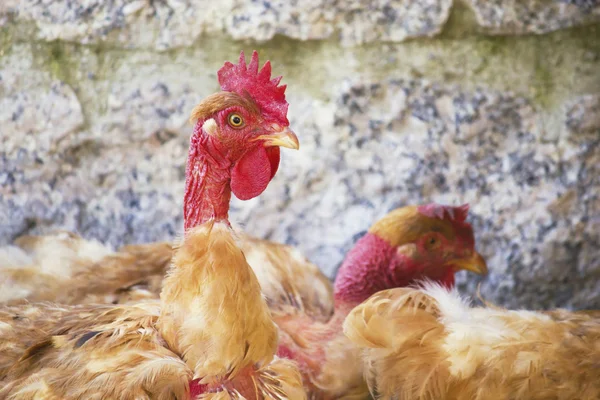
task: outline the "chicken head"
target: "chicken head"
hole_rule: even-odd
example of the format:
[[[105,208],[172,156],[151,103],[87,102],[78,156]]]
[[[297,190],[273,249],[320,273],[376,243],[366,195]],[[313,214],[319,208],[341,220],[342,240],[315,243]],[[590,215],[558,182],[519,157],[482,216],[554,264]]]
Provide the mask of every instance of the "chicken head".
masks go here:
[[[187,179],[184,207],[186,230],[210,219],[218,221],[226,220],[231,191],[242,201],[256,197],[264,191],[278,169],[280,158],[279,147],[299,149],[298,137],[289,129],[287,114],[288,104],[285,99],[285,85],[279,85],[281,77],[271,79],[271,67],[268,61],[258,70],[258,54],[254,51],[250,63],[246,64],[243,51],[237,65],[228,62],[217,72],[222,91],[211,95],[194,108],[190,120],[196,124],[191,139],[186,173]],[[199,202],[206,190],[209,195],[204,197],[218,199],[218,202]],[[207,187],[198,187],[199,182],[215,183]]]
[[[468,212],[468,205],[456,207],[432,204],[417,206],[406,206],[392,211],[374,224],[347,255],[338,273],[335,283],[335,301],[355,306],[380,290],[406,286],[420,279],[427,279],[439,282],[449,287],[454,286],[454,274],[459,270],[467,270],[480,274],[487,274],[487,266],[482,256],[476,251],[472,227],[466,220]]]

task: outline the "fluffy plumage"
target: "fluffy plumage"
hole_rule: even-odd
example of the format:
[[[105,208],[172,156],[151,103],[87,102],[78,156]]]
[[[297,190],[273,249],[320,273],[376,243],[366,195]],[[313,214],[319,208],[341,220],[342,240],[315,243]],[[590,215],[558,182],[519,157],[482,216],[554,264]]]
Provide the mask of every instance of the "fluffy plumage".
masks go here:
[[[290,246],[251,237],[247,235],[241,235],[240,245],[248,262],[252,267],[260,283],[262,291],[272,311],[292,307],[302,313],[318,320],[326,320],[330,318],[333,312],[334,305],[333,296],[333,288],[328,278],[297,249]]]
[[[171,243],[165,242],[125,246],[115,252],[93,240],[88,241],[72,233],[60,232],[52,235],[40,236],[24,236],[17,239],[14,244],[0,249],[0,301],[4,302],[20,300],[35,301],[52,301],[63,304],[83,304],[96,303],[119,304],[135,301],[158,298],[164,277],[170,264],[173,252]],[[333,289],[327,277],[299,251],[293,247],[239,233],[238,243],[258,279],[270,307],[277,307],[282,304],[292,305],[317,318],[329,318],[333,310]],[[61,267],[61,274],[46,272]]]
[[[336,398],[357,399],[363,398],[369,393],[362,377],[362,366],[359,361],[359,351],[342,333],[342,323],[348,312],[362,300],[381,288],[407,285],[422,277],[437,279],[447,285],[453,284],[453,274],[458,269],[465,268],[485,273],[485,263],[473,249],[472,230],[462,219],[456,219],[447,212],[432,216],[421,212],[422,207],[410,206],[392,211],[374,224],[367,235],[358,241],[347,257],[336,280],[336,309],[333,315],[332,286],[315,266],[290,247],[241,235],[239,242],[249,264],[253,266],[281,334],[279,355],[299,361],[310,397],[316,399]],[[135,297],[139,294],[143,297],[159,288],[157,279],[153,288],[141,282],[120,291],[128,294],[120,299]],[[433,232],[440,245],[424,247],[423,239],[431,238]],[[371,274],[369,280],[354,279],[362,274]],[[453,210],[453,207],[435,206],[444,210]],[[413,256],[419,258],[420,262],[411,261]]]
[[[455,292],[429,282],[423,290],[406,288],[393,289],[377,293],[351,312],[344,324],[344,331],[352,341],[364,349],[365,372],[371,389],[377,398],[389,399],[518,400],[554,399],[559,400],[575,399],[588,400],[600,398],[599,368],[600,364],[600,321],[594,313],[557,310],[548,312],[512,311],[493,306],[473,308]]]
[[[237,179],[250,178],[240,193],[249,198],[262,192],[274,174],[274,168],[263,169],[264,164],[273,165],[266,150],[296,136],[284,127],[274,128],[259,112],[261,107],[252,110],[228,103],[229,95],[222,95],[222,108],[198,121],[190,141],[184,201],[185,236],[176,251],[161,292],[160,300],[120,306],[87,306],[59,307],[48,304],[25,305],[1,309],[0,342],[4,348],[0,361],[0,385],[3,397],[14,399],[30,398],[67,399],[89,398],[158,399],[216,398],[221,399],[301,399],[305,397],[299,373],[292,363],[274,357],[277,346],[277,331],[257,279],[238,244],[227,218],[232,187],[237,168]],[[267,183],[255,180],[256,176],[268,176]]]
[[[59,232],[49,235],[19,237],[12,245],[0,249],[0,302],[13,302],[24,299],[28,301],[51,301],[63,304],[74,304],[97,303],[117,304],[149,298],[158,298],[162,280],[171,261],[173,251],[171,243],[163,242],[141,245],[129,245],[123,247],[116,252],[94,240],[86,240],[75,234],[67,232]]]

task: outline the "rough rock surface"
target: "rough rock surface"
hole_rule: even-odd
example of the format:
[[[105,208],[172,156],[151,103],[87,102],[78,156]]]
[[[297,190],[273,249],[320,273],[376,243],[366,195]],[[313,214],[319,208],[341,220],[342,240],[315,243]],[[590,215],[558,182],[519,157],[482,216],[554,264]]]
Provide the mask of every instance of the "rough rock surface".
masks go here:
[[[600,2],[596,0],[473,0],[465,0],[475,13],[478,24],[489,32],[499,34],[513,34],[534,33],[538,34],[550,32],[598,20],[600,19]]]
[[[248,202],[234,201],[232,217],[250,233],[296,245],[331,276],[347,250],[372,221],[394,207],[415,202],[470,203],[480,251],[488,258],[491,272],[482,282],[482,294],[491,301],[514,307],[600,307],[600,59],[600,29],[596,24],[564,31],[560,28],[593,22],[600,8],[595,1],[464,1],[460,11],[449,1],[340,2],[327,0],[258,2],[250,1],[12,1],[0,5],[0,85],[0,245],[21,234],[43,232],[58,228],[73,230],[113,245],[173,238],[181,231],[181,202],[187,146],[191,130],[186,117],[199,99],[217,89],[215,72],[225,59],[235,59],[240,49],[259,48],[262,59],[271,58],[275,72],[289,85],[290,121],[302,144],[301,152],[283,151],[281,170],[265,194]],[[473,294],[479,279],[461,273],[459,287]],[[522,37],[518,34],[557,31],[551,34]],[[516,36],[497,38],[485,34],[510,33]],[[231,38],[265,41],[243,44]]]
[[[36,36],[47,41],[58,39],[83,43],[116,42],[125,47],[155,48],[160,50],[191,45],[204,34],[224,31],[235,39],[271,40],[276,34],[302,40],[338,37],[342,44],[353,45],[378,41],[400,42],[407,39],[438,34],[446,22],[453,4],[453,0],[358,0],[350,1],[328,0],[277,0],[271,1],[225,0],[216,2],[211,0],[121,0],[111,1],[99,0],[67,1],[5,0],[0,12],[10,16],[20,23],[31,23],[37,27]],[[474,13],[481,29],[498,34],[543,33],[600,20],[600,3],[596,0],[464,0]]]
[[[216,2],[211,0],[190,0],[152,1],[142,0],[126,1],[122,0],[109,2],[102,0],[40,2],[32,0],[9,0],[4,9],[18,21],[31,22],[38,27],[37,36],[45,40],[59,39],[84,43],[117,40],[124,45],[134,47],[153,47],[161,49],[190,45],[203,34],[223,30],[236,39],[270,40],[276,33],[298,39],[323,39],[337,33],[343,44],[355,44],[380,40],[401,41],[407,38],[419,36],[428,36],[438,33],[447,18],[452,0],[430,0],[417,2],[409,0],[340,2],[335,0],[254,1],[230,0]]]

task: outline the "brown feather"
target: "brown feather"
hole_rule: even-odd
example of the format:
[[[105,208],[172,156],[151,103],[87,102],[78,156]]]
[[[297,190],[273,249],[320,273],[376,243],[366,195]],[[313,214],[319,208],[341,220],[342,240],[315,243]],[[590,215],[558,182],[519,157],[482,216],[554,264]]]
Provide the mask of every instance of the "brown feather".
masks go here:
[[[166,242],[125,246],[116,253],[105,247],[101,257],[90,257],[85,250],[97,242],[87,241],[72,233],[68,234],[72,241],[69,247],[59,246],[57,251],[56,237],[68,233],[61,232],[54,235],[37,237],[27,236],[28,241],[53,241],[55,245],[39,248],[33,258],[28,247],[24,248],[13,247],[13,252],[19,251],[12,259],[10,266],[0,267],[0,276],[6,285],[0,283],[0,293],[4,293],[0,300],[15,302],[24,299],[31,301],[53,301],[63,304],[78,304],[101,303],[118,304],[158,298],[162,285],[162,280],[170,264],[173,252],[171,244]],[[290,305],[322,321],[329,319],[333,312],[333,289],[331,283],[316,265],[312,264],[295,248],[274,242],[255,238],[241,233],[236,240],[258,278],[263,292],[270,307],[274,309]],[[60,255],[63,269],[70,273],[58,276],[43,273],[44,266]],[[22,244],[24,239],[20,238],[14,244]],[[8,253],[8,248],[3,248],[0,253]]]
[[[274,242],[255,238],[245,234],[240,236],[239,244],[259,280],[263,292],[271,309],[274,310],[291,306],[301,312],[321,321],[327,321],[333,313],[333,287],[328,278],[313,264],[295,248]]]
[[[370,388],[379,399],[411,399],[500,400],[573,399],[589,400],[600,398],[600,382],[597,378],[600,365],[600,321],[588,313],[575,313],[564,310],[548,312],[513,311],[498,308],[471,308],[454,293],[430,284],[425,290],[401,288],[378,293],[353,310],[344,323],[345,332],[352,341],[363,348],[363,359]]]
[[[439,218],[427,217],[418,212],[418,206],[406,206],[391,211],[370,227],[369,232],[378,236],[384,239],[394,247],[400,246],[400,244],[412,242],[425,233],[433,231],[441,233],[451,241],[455,236],[452,225]]]
[[[234,92],[228,92],[224,91],[209,95],[193,109],[190,118],[190,122],[194,123],[199,120],[203,120],[223,109],[238,106],[243,108],[256,115],[260,115],[260,109],[254,100],[249,96],[244,97]]]
[[[172,251],[171,246],[163,243],[145,245],[127,246],[89,265],[79,264],[70,267],[73,276],[68,279],[54,279],[54,285],[50,288],[31,292],[29,297],[36,299],[48,299],[54,296],[64,303],[78,302],[83,303],[129,303],[156,299],[160,292],[164,275],[171,258]],[[315,321],[327,321],[333,312],[333,289],[329,280],[297,250],[291,247],[273,242],[254,238],[247,235],[240,235],[236,241],[256,273],[263,293],[272,311],[284,311],[293,314],[301,313]],[[34,269],[32,276],[41,276]],[[360,378],[360,372],[356,375]]]
[[[0,265],[0,276],[2,280],[0,284],[0,301],[8,302],[23,299],[31,301],[52,301],[65,304],[100,303],[122,303],[133,298],[120,288],[136,286],[140,281],[151,282],[155,294],[151,297],[147,293],[139,298],[157,297],[161,286],[152,281],[157,277],[161,279],[170,263],[172,256],[172,244],[162,242],[145,245],[128,245],[115,252],[95,241],[86,240],[74,234],[66,232],[59,232],[52,235],[42,236],[25,236],[17,239],[14,246],[0,248],[0,255],[5,255]]]

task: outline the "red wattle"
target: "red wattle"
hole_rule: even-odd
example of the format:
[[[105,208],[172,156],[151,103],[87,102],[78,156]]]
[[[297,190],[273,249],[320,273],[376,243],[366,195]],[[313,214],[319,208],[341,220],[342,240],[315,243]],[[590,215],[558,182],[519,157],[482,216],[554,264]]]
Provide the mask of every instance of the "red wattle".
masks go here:
[[[231,173],[231,189],[235,196],[241,200],[247,200],[255,197],[261,194],[266,188],[272,177],[272,160],[264,147],[260,146],[256,146],[255,148],[248,151],[234,166]]]

